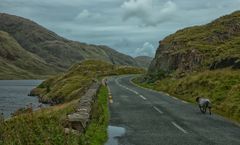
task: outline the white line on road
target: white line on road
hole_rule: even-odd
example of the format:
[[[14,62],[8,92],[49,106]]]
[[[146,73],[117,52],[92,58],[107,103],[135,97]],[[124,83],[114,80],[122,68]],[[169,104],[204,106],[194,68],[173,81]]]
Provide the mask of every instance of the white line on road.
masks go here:
[[[136,91],[129,88],[128,87],[121,84],[120,84],[118,79],[115,80],[115,81],[118,86],[119,84],[119,86],[124,88],[140,96],[143,100],[148,100],[142,95],[141,95]]]
[[[144,96],[140,95],[139,96],[144,100],[146,100],[146,98]]]
[[[159,109],[157,107],[153,106],[154,109],[161,114],[163,114],[163,112]]]
[[[186,133],[184,134],[189,133],[185,130],[180,126],[174,122],[171,122],[174,126],[184,133]]]
[[[183,100],[182,99],[182,103],[188,104],[188,102],[187,102]]]
[[[139,93],[137,91],[131,90],[133,92],[138,95]]]
[[[162,95],[170,96],[170,94],[164,92],[158,91],[152,89],[146,88],[136,84],[132,81],[134,79],[130,79],[129,82],[133,85],[135,86],[143,89],[146,90],[153,92],[158,93]],[[175,97],[171,96],[172,98],[176,100],[181,100]],[[189,102],[183,101],[182,100],[183,103],[188,104],[189,104]]]

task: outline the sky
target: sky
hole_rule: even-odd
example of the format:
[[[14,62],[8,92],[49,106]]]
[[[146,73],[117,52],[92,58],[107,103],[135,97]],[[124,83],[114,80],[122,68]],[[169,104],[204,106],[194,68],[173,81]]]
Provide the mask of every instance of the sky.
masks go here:
[[[206,24],[219,17],[240,9],[240,0],[0,0],[0,12],[12,14],[27,18],[32,20],[62,36],[69,39],[92,44],[106,45],[120,52],[133,56],[138,56],[143,55],[154,56],[160,40],[178,30],[189,26]]]

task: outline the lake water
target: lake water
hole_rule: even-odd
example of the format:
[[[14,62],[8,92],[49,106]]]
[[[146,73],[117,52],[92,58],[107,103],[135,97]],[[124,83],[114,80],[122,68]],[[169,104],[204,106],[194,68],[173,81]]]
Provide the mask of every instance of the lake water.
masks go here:
[[[3,113],[5,118],[9,118],[13,112],[14,112],[20,108],[25,107],[31,103],[32,103],[34,109],[35,108],[36,109],[41,103],[38,102],[38,98],[29,96],[28,95],[31,90],[32,89],[39,85],[42,81],[40,80],[0,80],[0,112]]]

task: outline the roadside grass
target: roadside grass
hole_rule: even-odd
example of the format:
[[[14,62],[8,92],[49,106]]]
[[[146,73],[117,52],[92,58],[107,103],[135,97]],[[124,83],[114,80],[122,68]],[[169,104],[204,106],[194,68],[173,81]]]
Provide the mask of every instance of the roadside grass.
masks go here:
[[[102,145],[107,141],[108,137],[107,133],[107,129],[109,121],[108,99],[108,92],[107,87],[103,86],[102,86],[98,94],[98,99],[96,103],[93,107],[93,112],[92,119],[87,129],[85,134],[82,136],[81,137],[81,145]]]
[[[213,111],[224,116],[237,121],[240,122],[240,70],[223,69],[222,70],[208,71],[201,72],[189,74],[188,76],[178,79],[169,77],[161,80],[158,80],[153,83],[142,82],[137,79],[133,82],[143,87],[149,88],[155,90],[166,92],[172,95],[187,101],[190,102],[195,103],[195,98],[198,96],[203,96],[208,98],[212,101],[213,105]]]

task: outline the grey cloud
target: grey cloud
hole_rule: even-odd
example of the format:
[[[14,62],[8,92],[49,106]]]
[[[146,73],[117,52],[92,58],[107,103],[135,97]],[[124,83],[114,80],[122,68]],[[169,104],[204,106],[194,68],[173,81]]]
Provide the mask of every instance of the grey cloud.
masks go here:
[[[123,52],[133,56],[140,55],[153,55],[158,45],[158,41],[177,30],[188,26],[204,24],[218,17],[231,12],[240,8],[240,0],[233,0],[229,1],[225,0],[92,0],[90,1],[84,0],[21,0],[0,0],[0,12],[4,12],[28,18],[59,34],[64,37],[82,42],[107,45],[121,52]]]
[[[177,9],[177,7],[175,3],[171,1],[168,1],[164,3],[154,3],[153,0],[131,0],[123,3],[121,7],[125,11],[123,16],[123,20],[127,20],[131,18],[136,18],[140,20],[144,25],[149,26],[155,26],[160,23],[165,22],[171,19],[174,15]]]
[[[155,53],[155,49],[154,45],[148,42],[145,42],[142,47],[136,49],[135,52],[135,56],[143,55],[148,56],[152,56],[153,57]]]

